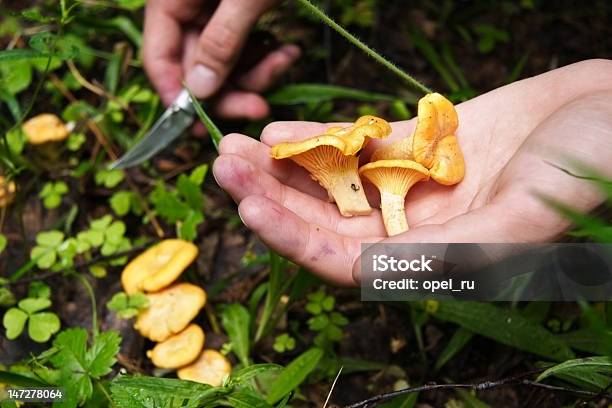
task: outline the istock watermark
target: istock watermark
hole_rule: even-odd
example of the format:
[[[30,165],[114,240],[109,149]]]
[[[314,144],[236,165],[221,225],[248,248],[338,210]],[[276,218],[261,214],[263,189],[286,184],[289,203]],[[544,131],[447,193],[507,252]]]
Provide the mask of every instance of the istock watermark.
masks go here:
[[[455,298],[486,301],[574,301],[578,300],[605,301],[612,300],[612,244],[572,243],[560,243],[543,245],[503,244],[364,244],[362,248],[361,267],[361,292],[363,301],[396,301]]]

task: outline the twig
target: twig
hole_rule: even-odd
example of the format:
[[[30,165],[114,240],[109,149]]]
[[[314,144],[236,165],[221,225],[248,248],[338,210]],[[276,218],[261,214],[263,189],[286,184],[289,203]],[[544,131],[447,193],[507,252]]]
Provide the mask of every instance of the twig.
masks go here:
[[[380,403],[398,396],[418,392],[446,389],[471,389],[475,391],[483,391],[513,385],[522,385],[540,388],[552,391],[570,393],[589,398],[596,398],[601,397],[611,399],[612,394],[608,393],[573,389],[541,383],[525,379],[517,381],[517,377],[511,377],[496,381],[485,381],[480,383],[464,384],[431,384],[415,387],[411,387],[388,393],[382,394],[346,406],[343,408],[363,408],[372,407]]]
[[[326,408],[328,404],[332,394],[335,388],[335,386],[342,372],[343,368],[343,366],[341,366],[331,386],[331,387],[324,404],[322,408]]]

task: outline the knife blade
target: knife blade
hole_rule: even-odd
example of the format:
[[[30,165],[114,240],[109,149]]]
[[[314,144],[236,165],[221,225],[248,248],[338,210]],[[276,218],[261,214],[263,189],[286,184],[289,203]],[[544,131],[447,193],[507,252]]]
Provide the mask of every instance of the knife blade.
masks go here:
[[[135,166],[145,161],[167,146],[178,137],[193,123],[195,115],[195,110],[191,99],[187,90],[183,89],[175,100],[164,112],[142,139],[119,159],[109,165],[109,169],[121,169]]]

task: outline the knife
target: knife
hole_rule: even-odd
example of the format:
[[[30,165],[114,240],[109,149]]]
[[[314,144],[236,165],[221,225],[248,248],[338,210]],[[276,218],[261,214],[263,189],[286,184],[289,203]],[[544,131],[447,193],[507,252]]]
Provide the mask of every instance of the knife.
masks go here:
[[[124,154],[121,158],[110,164],[109,169],[121,169],[135,166],[145,161],[167,146],[178,137],[193,123],[195,116],[195,111],[192,100],[187,89],[183,89],[178,96],[173,102],[164,112],[147,133],[143,136],[139,142]]]

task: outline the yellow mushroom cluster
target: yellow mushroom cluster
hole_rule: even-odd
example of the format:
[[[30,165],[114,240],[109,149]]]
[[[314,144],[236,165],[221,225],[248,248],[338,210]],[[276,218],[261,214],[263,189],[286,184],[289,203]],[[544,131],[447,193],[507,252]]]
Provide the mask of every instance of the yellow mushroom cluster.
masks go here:
[[[133,327],[143,336],[157,343],[147,354],[155,366],[166,369],[176,369],[179,378],[217,386],[221,385],[225,376],[231,373],[231,365],[227,358],[217,351],[210,349],[203,350],[205,341],[205,333],[200,326],[192,322],[206,303],[206,292],[198,286],[188,283],[174,283],[184,271],[196,258],[199,250],[193,243],[178,239],[167,239],[153,246],[132,260],[123,270],[121,280],[124,291],[129,294],[144,292],[149,300],[148,307],[140,312]]]
[[[405,212],[405,197],[414,184],[431,178],[438,183],[450,186],[458,183],[463,179],[465,172],[464,159],[455,134],[458,127],[458,115],[452,103],[439,93],[430,93],[419,100],[417,123],[414,133],[396,142],[380,148],[373,152],[369,163],[359,167],[359,153],[370,138],[386,138],[391,132],[391,127],[385,120],[372,116],[364,116],[348,127],[330,127],[324,134],[301,141],[281,143],[272,147],[270,154],[275,159],[289,158],[309,171],[312,178],[328,191],[330,201],[335,201],[341,214],[346,217],[369,214],[371,209],[363,191],[360,177],[363,177],[377,187],[380,193],[381,209],[384,224],[389,237],[409,230]]]

